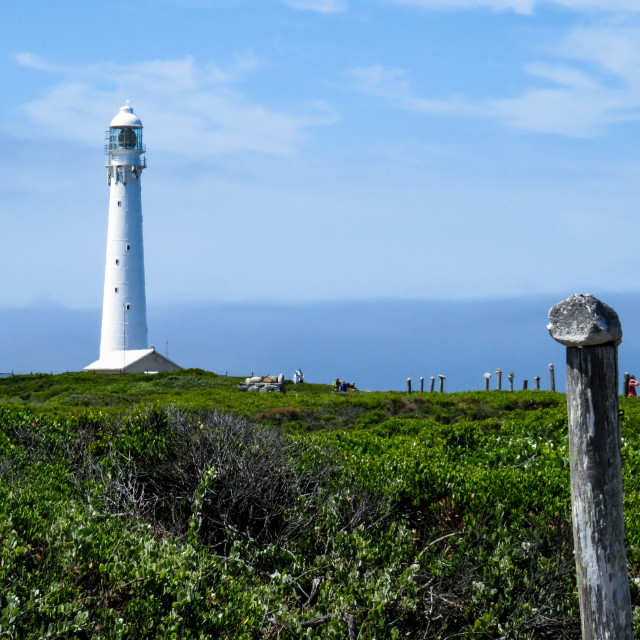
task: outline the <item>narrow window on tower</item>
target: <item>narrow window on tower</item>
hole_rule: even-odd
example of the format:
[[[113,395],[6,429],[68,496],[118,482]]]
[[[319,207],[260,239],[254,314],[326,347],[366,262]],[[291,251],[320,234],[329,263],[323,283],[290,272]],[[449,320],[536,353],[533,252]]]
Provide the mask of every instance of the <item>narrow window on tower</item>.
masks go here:
[[[130,244],[128,244],[127,243],[126,248],[127,251],[130,250]]]
[[[121,207],[121,201],[119,201],[121,200],[117,201],[117,206],[120,207]]]
[[[130,305],[128,302],[126,305],[126,309],[128,310],[130,309]]]
[[[115,287],[115,293],[118,293],[119,292],[119,288],[117,287]]]
[[[118,265],[119,265],[120,262],[119,259],[115,259],[115,264]]]

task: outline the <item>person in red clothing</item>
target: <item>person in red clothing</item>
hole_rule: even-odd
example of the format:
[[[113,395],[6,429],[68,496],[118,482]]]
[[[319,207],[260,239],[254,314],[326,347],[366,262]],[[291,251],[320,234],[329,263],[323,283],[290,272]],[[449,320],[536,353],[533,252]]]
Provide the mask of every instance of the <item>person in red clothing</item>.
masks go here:
[[[628,397],[637,397],[636,387],[640,384],[636,379],[635,375],[631,375],[629,380]]]

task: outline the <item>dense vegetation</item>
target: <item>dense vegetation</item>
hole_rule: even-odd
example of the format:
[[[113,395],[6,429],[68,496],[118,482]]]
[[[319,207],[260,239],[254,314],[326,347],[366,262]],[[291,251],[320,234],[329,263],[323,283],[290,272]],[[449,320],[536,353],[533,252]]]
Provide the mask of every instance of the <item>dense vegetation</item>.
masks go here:
[[[81,374],[12,377],[0,380],[0,637],[20,639],[55,638],[342,638],[353,640],[396,638],[580,638],[572,549],[565,395],[542,391],[423,394],[336,392],[324,385],[288,385],[286,394],[240,393],[235,380],[196,370],[171,374],[120,376]],[[633,603],[640,615],[640,437],[640,405],[623,398],[623,445],[627,538]]]

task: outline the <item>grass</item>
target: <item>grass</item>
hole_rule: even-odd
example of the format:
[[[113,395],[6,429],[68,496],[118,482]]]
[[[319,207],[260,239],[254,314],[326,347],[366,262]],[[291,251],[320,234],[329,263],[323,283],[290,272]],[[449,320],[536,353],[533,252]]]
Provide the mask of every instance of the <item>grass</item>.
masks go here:
[[[238,392],[238,386],[244,379],[226,377],[198,369],[189,369],[178,372],[151,374],[116,375],[74,372],[53,375],[39,374],[13,376],[0,379],[0,404],[29,406],[50,414],[96,407],[107,413],[116,413],[137,404],[165,406],[175,405],[195,409],[212,408],[241,414],[272,425],[284,426],[291,430],[308,431],[349,428],[361,419],[379,421],[388,416],[430,418],[449,425],[461,419],[479,420],[513,411],[563,406],[565,400],[563,394],[541,391],[514,392],[480,391],[452,394],[429,393],[408,395],[402,392],[370,392],[352,391],[337,394],[330,385],[285,382],[286,393]]]

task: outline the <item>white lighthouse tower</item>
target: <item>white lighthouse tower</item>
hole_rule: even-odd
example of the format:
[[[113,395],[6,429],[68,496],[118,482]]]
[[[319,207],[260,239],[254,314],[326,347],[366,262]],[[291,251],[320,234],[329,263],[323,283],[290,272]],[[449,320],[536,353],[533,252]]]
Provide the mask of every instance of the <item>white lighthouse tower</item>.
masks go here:
[[[106,164],[110,194],[100,352],[100,359],[84,369],[88,370],[115,373],[177,370],[181,368],[148,346],[141,196],[141,173],[146,167],[145,148],[142,137],[142,122],[127,102],[111,122],[107,133]]]

